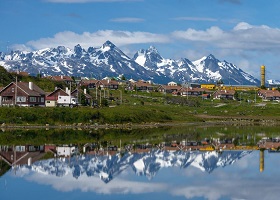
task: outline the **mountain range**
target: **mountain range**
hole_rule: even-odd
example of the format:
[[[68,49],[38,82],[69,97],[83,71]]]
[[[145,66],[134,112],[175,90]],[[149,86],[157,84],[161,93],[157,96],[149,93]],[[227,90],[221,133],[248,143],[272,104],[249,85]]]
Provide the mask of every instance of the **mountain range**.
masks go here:
[[[48,48],[31,52],[15,51],[8,53],[0,52],[0,65],[4,67],[9,71],[25,71],[32,75],[40,74],[44,76],[53,75],[66,75],[70,76],[94,78],[99,79],[103,77],[116,77],[123,75],[128,79],[136,79],[151,80],[156,83],[165,84],[170,81],[174,81],[178,83],[194,82],[199,83],[215,83],[221,79],[225,84],[238,85],[260,85],[260,81],[233,64],[226,61],[220,61],[211,54],[195,61],[191,61],[185,57],[178,60],[168,59],[162,57],[156,48],[152,46],[145,50],[141,49],[131,58],[124,53],[110,41],[106,41],[101,47],[89,47],[87,50],[82,48],[79,44],[75,46],[73,50],[63,46],[59,46],[56,48]]]
[[[145,176],[149,179],[155,177],[159,170],[168,167],[176,167],[185,169],[191,166],[207,173],[211,173],[219,167],[225,167],[234,163],[245,156],[251,153],[253,151],[226,151],[219,153],[215,151],[207,152],[174,151],[165,151],[155,150],[148,153],[127,153],[122,156],[118,153],[112,156],[108,155],[91,155],[75,156],[69,159],[61,158],[63,159],[51,159],[39,161],[30,166],[25,165],[20,167],[20,170],[25,172],[30,171],[38,173],[60,177],[63,177],[70,174],[77,179],[82,175],[93,176],[97,176],[106,183],[110,182],[122,172],[129,168],[133,170],[136,175],[141,176]]]

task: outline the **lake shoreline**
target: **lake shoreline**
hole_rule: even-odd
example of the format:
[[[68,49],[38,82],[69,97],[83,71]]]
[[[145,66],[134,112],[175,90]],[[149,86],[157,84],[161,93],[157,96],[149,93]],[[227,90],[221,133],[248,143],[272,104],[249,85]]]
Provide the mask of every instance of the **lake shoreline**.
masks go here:
[[[160,122],[138,123],[134,123],[112,124],[97,124],[99,123],[91,124],[82,123],[70,124],[53,125],[47,124],[43,125],[27,124],[22,125],[16,124],[7,124],[3,123],[0,127],[2,129],[25,129],[23,128],[30,129],[138,129],[166,127],[179,126],[204,126],[227,125],[238,125],[242,126],[247,125],[266,125],[266,126],[270,125],[272,126],[280,124],[280,119],[267,118],[267,119],[252,117],[235,117],[215,116],[197,116],[203,120],[199,121],[193,122],[188,121],[180,122]]]

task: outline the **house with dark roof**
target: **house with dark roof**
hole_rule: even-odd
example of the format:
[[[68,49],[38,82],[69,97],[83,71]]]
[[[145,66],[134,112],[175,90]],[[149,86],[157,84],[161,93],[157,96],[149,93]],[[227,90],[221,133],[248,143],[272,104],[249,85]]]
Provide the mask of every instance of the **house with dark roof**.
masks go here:
[[[62,75],[60,76],[50,76],[49,78],[52,80],[60,82],[64,82],[69,85],[69,84],[74,83],[75,83],[73,79],[69,76],[66,76]]]
[[[144,81],[136,81],[138,82],[133,83],[135,82],[130,82],[127,87],[127,90],[133,91],[131,90],[144,91],[153,91],[155,87],[158,87],[156,86],[155,86],[148,82]]]
[[[92,100],[92,96],[87,93],[86,89],[82,90],[83,89],[78,89],[76,88],[75,90],[71,92],[71,96],[72,96],[78,99],[78,103],[79,101],[83,106],[83,104],[87,105],[91,105]],[[84,98],[84,100],[81,99]]]
[[[158,87],[158,91],[162,93],[170,93],[177,92],[182,88],[181,86],[173,85],[161,85]]]
[[[112,80],[108,79],[106,80],[101,80],[97,83],[98,87],[102,88],[100,89],[106,89],[104,88],[112,90],[117,90],[119,86],[119,84],[116,80]]]
[[[89,80],[83,80],[80,82],[80,86],[83,86],[89,89],[93,89],[99,86],[98,85],[99,80],[93,79]]]
[[[221,99],[234,100],[234,98],[235,90],[218,90],[213,93],[213,98],[216,99]]]
[[[14,105],[21,106],[45,106],[45,92],[40,88],[32,82],[12,82],[0,90],[0,106],[16,106]]]
[[[265,90],[263,89],[258,91],[258,96],[262,98],[263,100],[270,101],[279,101],[280,99],[280,92],[277,90]]]
[[[46,95],[46,107],[53,107],[57,106],[57,101],[60,95],[61,96],[69,96],[69,94],[65,91],[60,88],[56,88],[54,91],[47,94]]]

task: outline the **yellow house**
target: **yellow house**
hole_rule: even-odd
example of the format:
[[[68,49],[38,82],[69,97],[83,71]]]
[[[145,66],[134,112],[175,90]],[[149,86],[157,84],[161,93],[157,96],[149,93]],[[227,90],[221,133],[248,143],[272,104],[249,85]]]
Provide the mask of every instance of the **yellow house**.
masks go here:
[[[201,88],[210,89],[208,90],[215,89],[216,85],[217,84],[201,84]]]
[[[229,90],[241,90],[246,91],[252,90],[256,90],[260,89],[256,86],[252,85],[224,85],[220,87],[222,88],[220,89]]]

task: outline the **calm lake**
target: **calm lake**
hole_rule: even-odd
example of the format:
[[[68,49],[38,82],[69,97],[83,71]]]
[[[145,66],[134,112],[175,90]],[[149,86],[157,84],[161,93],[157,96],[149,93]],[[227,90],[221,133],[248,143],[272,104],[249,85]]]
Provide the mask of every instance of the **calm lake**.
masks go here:
[[[230,149],[230,145],[235,140],[225,135],[229,130],[232,136],[239,138],[238,145],[242,145],[257,142],[262,138],[269,136],[278,137],[277,127],[258,128],[248,127],[239,128],[227,127],[193,128],[180,129],[156,130],[157,134],[147,137],[137,138],[134,134],[143,132],[145,136],[147,130],[138,130],[130,133],[125,137],[118,138],[115,133],[105,137],[103,132],[96,140],[90,139],[91,145],[82,144],[74,145],[57,145],[64,149],[57,149],[57,153],[67,153],[69,147],[73,147],[71,157],[59,156],[52,158],[36,159],[36,151],[44,145],[22,145],[32,141],[31,133],[15,132],[8,134],[15,134],[23,140],[13,145],[1,144],[0,185],[0,199],[22,199],[39,198],[40,200],[49,199],[176,199],[208,199],[212,200],[225,199],[279,199],[280,192],[278,184],[280,177],[280,153],[266,150],[237,149]],[[209,151],[191,149],[192,146],[200,145],[193,142],[205,141],[207,132],[212,138],[219,136],[221,141],[227,141],[223,146],[228,145],[229,149],[225,149]],[[182,140],[187,148],[180,150]],[[35,155],[27,161],[27,153]],[[0,137],[2,141],[7,132],[2,132]],[[33,136],[35,142],[38,138],[45,139],[40,136]],[[170,146],[175,139],[178,146]],[[3,160],[10,161],[11,168]],[[91,135],[94,131],[85,131]],[[128,148],[133,142],[134,148]],[[26,164],[19,163],[26,159]],[[120,145],[123,149],[119,153]],[[279,141],[274,141],[275,146]],[[106,137],[106,143],[102,140]],[[187,141],[193,141],[192,145]],[[3,171],[4,167],[8,170]],[[158,140],[162,139],[163,143]]]

